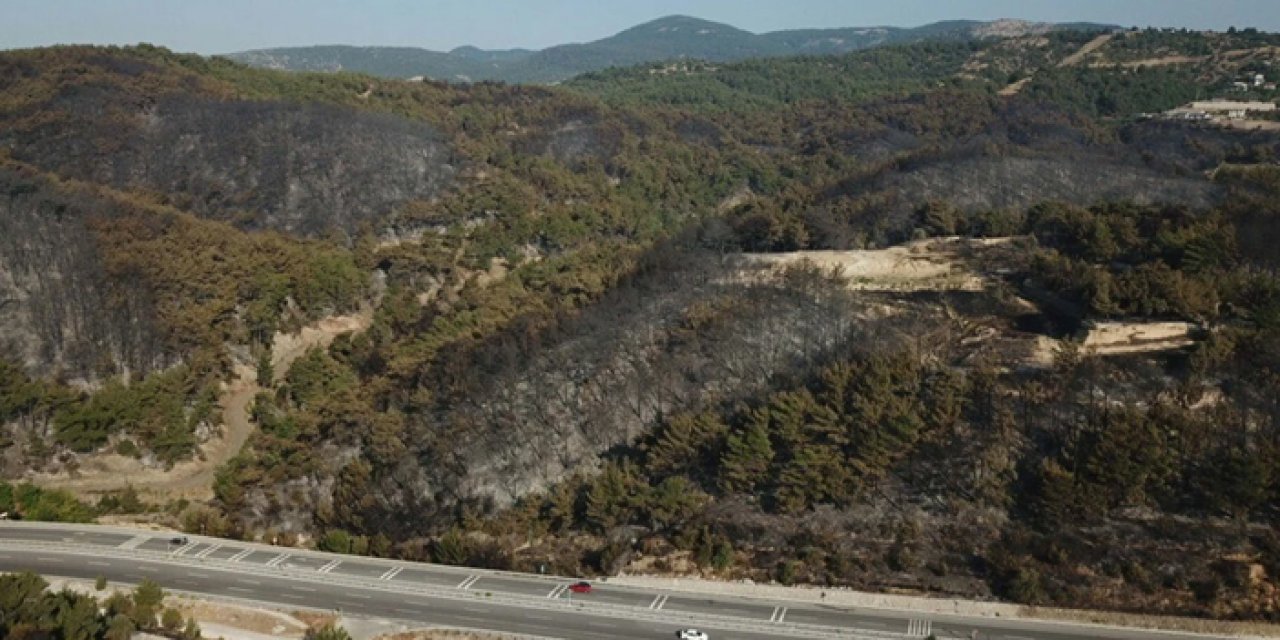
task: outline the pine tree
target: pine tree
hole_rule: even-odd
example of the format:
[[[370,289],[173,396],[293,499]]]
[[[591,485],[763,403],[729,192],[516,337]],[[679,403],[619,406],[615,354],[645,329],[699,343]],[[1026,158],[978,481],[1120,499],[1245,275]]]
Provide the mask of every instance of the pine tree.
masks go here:
[[[768,411],[753,412],[744,431],[729,436],[720,464],[719,481],[722,490],[731,493],[752,491],[764,480],[774,458],[774,450],[770,440],[768,428]]]
[[[608,463],[600,475],[595,479],[587,496],[586,515],[587,523],[598,531],[603,532],[621,524],[627,524],[635,506],[632,496],[636,483],[631,466]]]

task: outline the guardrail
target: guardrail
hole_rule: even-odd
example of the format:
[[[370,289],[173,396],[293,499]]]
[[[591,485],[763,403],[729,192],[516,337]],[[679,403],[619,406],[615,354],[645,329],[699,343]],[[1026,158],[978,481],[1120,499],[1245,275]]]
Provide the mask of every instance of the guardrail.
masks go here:
[[[844,629],[826,626],[760,621],[753,624],[736,617],[688,612],[655,611],[639,607],[600,602],[584,603],[500,593],[462,591],[454,588],[408,582],[390,583],[386,581],[329,573],[322,574],[290,568],[238,563],[221,560],[113,547],[92,547],[62,542],[0,539],[0,549],[24,550],[43,549],[74,555],[134,559],[180,567],[198,567],[236,574],[278,578],[302,582],[347,586],[365,590],[404,595],[408,594],[461,602],[481,601],[502,606],[542,610],[555,610],[624,619],[669,623],[686,621],[691,627],[701,624],[748,632],[766,631],[781,635],[809,638],[884,640],[902,640],[910,635],[863,629]]]

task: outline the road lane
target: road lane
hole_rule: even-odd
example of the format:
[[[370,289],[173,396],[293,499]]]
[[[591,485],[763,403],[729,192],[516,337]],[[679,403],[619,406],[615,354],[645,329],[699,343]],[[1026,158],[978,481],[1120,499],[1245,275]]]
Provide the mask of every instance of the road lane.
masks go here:
[[[259,576],[247,578],[219,569],[203,571],[196,593],[295,607],[335,610],[354,615],[386,618],[416,623],[476,628],[500,632],[570,638],[574,640],[603,640],[609,638],[643,638],[668,637],[681,625],[593,616],[589,611],[534,611],[494,603],[478,594],[472,603],[414,595],[395,595],[373,590],[325,584],[301,585],[283,577]],[[0,571],[26,570],[48,575],[91,580],[102,574],[117,582],[136,583],[147,577],[172,590],[175,582],[193,583],[185,568],[145,561],[103,558],[104,567],[88,567],[75,556],[62,557],[51,551],[32,556],[6,552],[0,555]],[[715,636],[762,640],[777,636],[717,628],[712,624],[704,626]]]
[[[695,616],[723,616],[749,628],[769,629],[774,612],[786,607],[785,623],[835,629],[863,629],[872,634],[905,633],[911,620],[928,620],[939,637],[967,638],[975,630],[985,639],[1015,635],[1036,640],[1083,640],[1089,638],[1160,640],[1202,640],[1211,636],[1113,628],[1035,620],[935,615],[907,611],[826,606],[815,603],[776,601],[719,595],[702,597],[693,593],[613,586],[599,580],[592,594],[556,593],[556,600],[546,598],[556,586],[568,584],[576,579],[497,572],[475,569],[357,557],[188,535],[190,542],[183,556],[170,553],[182,546],[170,544],[171,533],[125,530],[93,525],[64,525],[0,522],[0,546],[8,539],[19,544],[46,541],[101,549],[104,555],[130,549],[168,559],[213,567],[220,565],[250,572],[293,573],[324,581],[326,572],[342,580],[375,583],[381,588],[411,590],[431,589],[494,595],[494,599],[518,598],[563,604],[570,600],[575,607],[642,611],[650,615]],[[128,574],[132,580],[155,576],[156,569],[142,564]],[[62,560],[43,554],[54,564]],[[255,586],[239,584],[239,590]],[[279,567],[268,564],[277,559]]]

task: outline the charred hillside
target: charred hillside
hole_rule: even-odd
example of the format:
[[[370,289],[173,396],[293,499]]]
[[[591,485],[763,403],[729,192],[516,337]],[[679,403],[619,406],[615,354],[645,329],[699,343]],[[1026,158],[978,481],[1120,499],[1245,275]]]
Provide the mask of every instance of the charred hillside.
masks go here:
[[[127,206],[87,194],[70,192],[34,172],[6,168],[0,171],[0,190],[7,195],[0,207],[0,276],[3,280],[4,353],[37,376],[87,380],[123,373],[140,376],[169,366],[178,356],[166,347],[152,291],[139,280],[112,277],[94,227],[120,218]]]
[[[10,61],[23,86],[47,88],[47,97],[28,102],[8,112],[0,141],[14,159],[66,176],[123,189],[164,194],[165,203],[247,228],[273,229],[312,237],[330,229],[353,234],[364,226],[377,226],[397,204],[416,199],[428,200],[442,193],[458,169],[456,156],[438,130],[423,122],[324,104],[230,99],[173,69],[138,60],[73,55],[44,66],[27,60]]]
[[[7,235],[0,247],[7,338],[0,377],[5,476],[49,482],[124,457],[156,478],[219,438],[213,405],[233,375],[251,425],[246,445],[213,473],[212,500],[154,516],[189,530],[270,538],[335,550],[518,569],[546,565],[565,575],[633,571],[831,585],[1226,618],[1274,616],[1280,412],[1276,376],[1280,302],[1273,251],[1280,177],[1275,130],[1136,117],[1215,86],[1274,52],[1265,35],[1206,37],[1200,44],[1225,52],[1196,69],[1147,70],[1124,52],[1169,46],[1166,34],[1051,34],[986,41],[892,47],[834,56],[609,71],[557,88],[394,82],[350,74],[283,74],[149,48],[41,50],[0,54],[0,126]],[[283,359],[275,348],[303,325],[361,308],[358,330]],[[98,385],[73,390],[57,374]]]

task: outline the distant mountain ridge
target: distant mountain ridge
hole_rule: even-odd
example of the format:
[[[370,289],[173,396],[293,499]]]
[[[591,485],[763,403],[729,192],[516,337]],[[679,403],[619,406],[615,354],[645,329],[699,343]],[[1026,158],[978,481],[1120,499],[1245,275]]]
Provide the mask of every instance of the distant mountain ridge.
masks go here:
[[[559,45],[536,51],[525,49],[485,50],[467,45],[445,52],[409,47],[395,47],[330,45],[255,50],[228,54],[229,58],[254,66],[299,71],[353,71],[394,78],[424,77],[449,81],[502,81],[514,83],[555,83],[589,71],[679,58],[691,58],[723,62],[759,57],[838,54],[881,45],[932,40],[961,40],[1028,35],[1056,30],[1106,30],[1116,26],[1088,23],[1036,23],[1017,20],[939,22],[914,28],[862,27],[787,30],[755,34],[729,25],[687,16],[668,16],[630,28],[609,37],[588,43]]]

